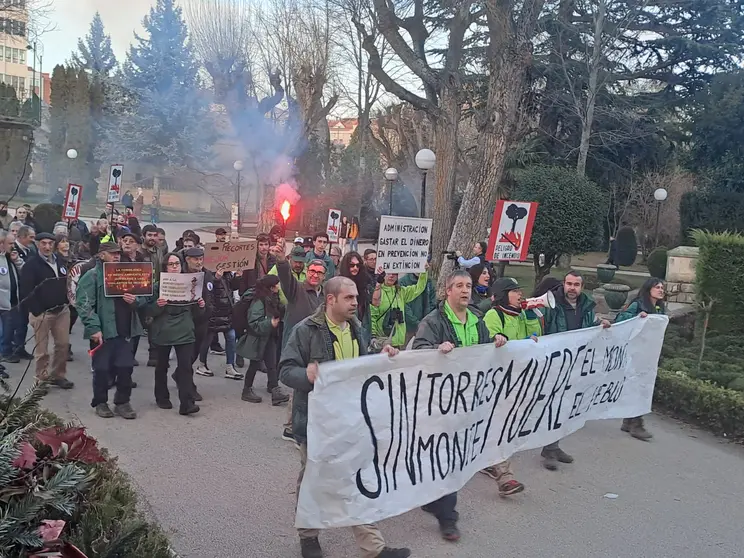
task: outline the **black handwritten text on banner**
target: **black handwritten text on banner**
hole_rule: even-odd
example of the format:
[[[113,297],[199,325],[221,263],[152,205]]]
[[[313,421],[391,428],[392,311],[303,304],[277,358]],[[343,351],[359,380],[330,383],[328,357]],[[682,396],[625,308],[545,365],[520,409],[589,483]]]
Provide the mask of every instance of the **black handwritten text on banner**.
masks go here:
[[[405,351],[393,359],[380,355],[322,365],[309,402],[308,461],[300,492],[296,522],[298,527],[325,528],[370,523],[406,512],[459,489],[480,469],[503,461],[515,452],[542,447],[580,429],[587,420],[641,416],[650,410],[661,346],[668,319],[660,315],[627,321],[605,330],[599,327],[540,338],[538,344],[530,340],[508,342],[502,349],[489,345],[457,349],[447,356],[434,351]]]
[[[381,216],[380,227],[377,245],[378,255],[376,264],[386,272],[398,274],[415,273],[421,273],[425,271],[430,249],[430,239],[432,224],[432,219],[413,218],[390,216]]]

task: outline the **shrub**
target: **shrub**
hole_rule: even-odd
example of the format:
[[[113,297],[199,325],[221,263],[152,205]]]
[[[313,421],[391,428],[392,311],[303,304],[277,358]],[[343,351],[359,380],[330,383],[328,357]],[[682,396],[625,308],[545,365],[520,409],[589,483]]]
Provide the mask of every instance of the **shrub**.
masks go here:
[[[713,233],[697,230],[693,232],[693,237],[700,250],[696,273],[697,293],[705,301],[714,300],[710,322],[711,330],[733,333],[744,333],[744,280],[744,236],[733,233]]]
[[[34,207],[34,218],[39,225],[40,230],[37,233],[41,232],[52,233],[56,222],[62,221],[63,208],[61,205],[49,203],[44,203]]]
[[[637,255],[638,249],[638,245],[634,229],[628,226],[619,228],[616,237],[616,265],[627,267],[634,265]]]
[[[647,261],[647,265],[650,275],[661,279],[665,279],[668,255],[667,257],[668,250],[664,247],[658,247],[649,254]]]
[[[744,232],[744,193],[726,192],[692,191],[683,195],[680,204],[681,231],[683,239],[689,239],[690,231],[694,229],[703,229],[713,232],[735,231]]]
[[[683,373],[672,372],[659,369],[654,394],[654,403],[666,411],[679,418],[691,421],[709,429],[715,433],[735,439],[744,439],[744,394],[739,392],[719,387],[709,382],[693,378]]]

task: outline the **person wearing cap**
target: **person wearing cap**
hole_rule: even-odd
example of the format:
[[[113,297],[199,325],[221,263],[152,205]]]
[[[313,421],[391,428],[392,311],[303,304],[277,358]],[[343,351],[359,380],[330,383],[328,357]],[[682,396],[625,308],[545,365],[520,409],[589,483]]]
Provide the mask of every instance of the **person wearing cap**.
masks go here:
[[[221,227],[216,229],[215,234],[216,242],[221,243],[223,243],[227,241],[227,236],[228,234],[226,229]]]
[[[204,273],[204,278],[201,298],[205,303],[204,309],[199,316],[194,316],[195,334],[195,342],[192,363],[196,363],[199,359],[200,352],[204,343],[208,346],[211,339],[209,335],[209,321],[213,311],[213,296],[215,277],[212,272],[203,267],[204,257],[204,252],[203,248],[197,247],[183,249],[184,267],[184,273]],[[213,376],[214,374],[207,368],[206,363],[200,363],[195,370],[196,373],[203,376]]]
[[[148,298],[127,293],[122,296],[106,296],[104,286],[104,263],[113,263],[121,261],[122,252],[120,246],[115,243],[104,243],[100,245],[96,266],[81,277],[76,290],[75,305],[84,328],[84,338],[92,344],[93,394],[91,405],[100,418],[111,418],[117,415],[126,419],[136,419],[136,414],[130,404],[134,358],[133,341],[143,334],[142,324],[137,310],[146,306]],[[112,382],[116,387],[113,412],[108,405],[108,391]]]
[[[64,389],[71,389],[75,385],[66,378],[66,366],[69,348],[70,311],[68,307],[67,290],[67,269],[54,253],[55,237],[48,233],[42,233],[37,236],[37,241],[39,253],[30,257],[23,266],[21,272],[20,290],[22,306],[29,314],[29,322],[34,329],[35,345],[36,378]],[[50,334],[53,340],[53,353],[50,370],[49,340]]]
[[[296,237],[293,242],[294,242],[294,247],[297,247],[304,248],[304,238],[302,237]]]
[[[303,247],[294,245],[290,253],[289,258],[291,273],[299,284],[305,282],[306,278],[306,273],[305,252]],[[286,306],[288,302],[280,286],[279,291],[279,298],[281,303]],[[275,264],[270,271],[268,275],[278,275],[277,267]]]

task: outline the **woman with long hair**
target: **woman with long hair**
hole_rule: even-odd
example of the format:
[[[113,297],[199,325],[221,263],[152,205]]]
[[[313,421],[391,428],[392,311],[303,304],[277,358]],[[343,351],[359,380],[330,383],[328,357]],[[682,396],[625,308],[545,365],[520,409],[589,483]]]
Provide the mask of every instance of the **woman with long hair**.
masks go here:
[[[625,321],[637,317],[645,318],[651,314],[665,314],[666,308],[664,301],[665,295],[665,287],[662,279],[651,277],[645,281],[634,300],[618,313],[614,323]],[[654,436],[645,429],[643,416],[624,419],[621,429],[637,439],[648,441]]]
[[[491,297],[489,291],[491,277],[489,269],[485,264],[478,264],[471,267],[467,270],[471,277],[472,281],[472,289],[470,306],[478,310],[481,315],[485,315],[491,307]]]
[[[155,375],[155,396],[157,405],[162,409],[171,409],[172,405],[167,385],[167,375],[171,349],[175,349],[177,366],[174,376],[177,386],[180,403],[179,414],[186,415],[197,413],[200,409],[194,402],[201,399],[193,382],[192,359],[196,340],[195,331],[195,319],[204,315],[205,301],[199,297],[197,304],[172,303],[157,294],[148,305],[148,312],[153,319],[150,326],[152,342],[157,348]],[[178,254],[172,252],[163,257],[162,272],[172,274],[183,272],[183,263]],[[159,294],[159,285],[154,285],[154,292]]]
[[[357,217],[353,216],[350,223],[348,232],[347,236],[349,243],[349,247],[350,251],[354,252],[358,252],[358,241],[360,229],[359,221]]]
[[[350,251],[341,259],[338,272],[339,276],[347,277],[353,281],[357,287],[358,294],[357,318],[361,321],[362,327],[363,341],[368,345],[371,340],[372,330],[370,312],[372,282],[363,263],[363,258],[357,251]]]
[[[255,376],[263,361],[264,362],[268,378],[267,385],[274,406],[290,401],[289,396],[279,387],[277,349],[279,342],[278,328],[284,315],[285,308],[279,301],[279,278],[274,275],[265,275],[256,282],[252,301],[248,310],[246,334],[242,335],[237,345],[237,352],[250,362],[244,378],[244,385],[241,400],[253,403],[262,403],[262,398],[254,392],[253,387]]]

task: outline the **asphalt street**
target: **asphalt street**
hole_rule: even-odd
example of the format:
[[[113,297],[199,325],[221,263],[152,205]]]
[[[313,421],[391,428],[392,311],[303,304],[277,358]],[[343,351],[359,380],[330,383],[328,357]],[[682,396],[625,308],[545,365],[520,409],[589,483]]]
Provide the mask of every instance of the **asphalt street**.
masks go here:
[[[537,450],[518,454],[513,462],[518,476],[528,487],[523,494],[507,499],[498,497],[494,480],[477,474],[460,493],[462,541],[454,545],[440,540],[434,518],[418,509],[380,524],[389,544],[410,546],[415,557],[589,557],[732,557],[744,554],[744,449],[663,417],[653,416],[647,421],[656,438],[650,443],[640,442],[619,431],[620,420],[593,422],[564,441],[563,447],[577,458],[575,463],[553,473],[542,468]],[[170,534],[174,549],[185,558],[286,558],[299,556],[298,542],[292,525],[299,454],[293,445],[279,438],[286,407],[272,407],[267,399],[260,405],[240,401],[242,383],[222,377],[223,357],[211,355],[209,361],[216,377],[195,379],[204,398],[199,415],[187,417],[156,408],[153,393],[153,369],[145,367],[146,342],[142,343],[132,402],[140,417],[134,421],[97,418],[90,406],[91,391],[89,362],[78,324],[72,335],[76,361],[69,365],[68,377],[77,384],[73,391],[53,390],[44,401],[47,406],[67,419],[76,418],[114,454],[144,496],[142,503]],[[321,539],[327,558],[357,557],[350,531],[341,529],[324,532]],[[7,365],[13,384],[21,376],[25,364]],[[258,375],[256,388],[265,395],[265,376]],[[176,402],[175,387],[171,380],[172,398]]]

